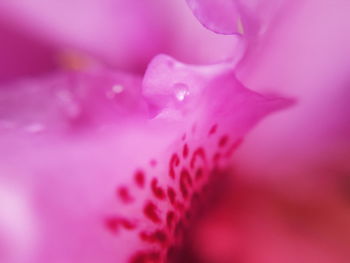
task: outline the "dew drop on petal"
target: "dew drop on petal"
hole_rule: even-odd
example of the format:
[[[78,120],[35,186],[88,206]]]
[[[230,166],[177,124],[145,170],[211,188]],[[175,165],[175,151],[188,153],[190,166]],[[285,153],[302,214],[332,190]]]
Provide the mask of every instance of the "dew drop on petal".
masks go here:
[[[181,102],[185,100],[186,98],[190,93],[189,94],[189,89],[187,85],[183,83],[175,83],[173,86],[174,90],[174,93],[177,100]]]

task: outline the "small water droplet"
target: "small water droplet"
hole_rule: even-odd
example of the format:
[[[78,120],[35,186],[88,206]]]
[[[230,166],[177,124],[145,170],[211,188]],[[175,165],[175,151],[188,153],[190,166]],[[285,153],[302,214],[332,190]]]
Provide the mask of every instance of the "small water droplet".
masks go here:
[[[189,89],[187,85],[183,83],[175,83],[173,86],[176,99],[181,102],[185,100],[185,99],[190,93],[189,94]]]
[[[123,92],[124,90],[124,86],[120,85],[121,84],[117,84],[111,87],[113,88],[106,93],[107,98],[113,99],[117,93],[118,94],[119,94]]]

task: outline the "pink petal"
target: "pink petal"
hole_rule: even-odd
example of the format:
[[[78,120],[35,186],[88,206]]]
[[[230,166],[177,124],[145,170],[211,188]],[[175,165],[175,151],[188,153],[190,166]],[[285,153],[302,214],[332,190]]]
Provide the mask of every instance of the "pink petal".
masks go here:
[[[248,38],[255,37],[264,34],[271,24],[274,23],[276,18],[280,16],[282,12],[288,11],[294,5],[300,1],[272,0],[251,0],[247,1],[237,0],[219,0],[215,1],[207,0],[186,0],[189,6],[199,21],[207,28],[217,33],[224,34],[241,34],[247,35]]]
[[[232,0],[220,0],[216,1],[206,0],[187,0],[188,5],[192,10],[194,14],[204,26],[213,31],[218,33],[227,34],[233,34],[239,32],[238,28],[239,12],[236,3]]]
[[[161,0],[144,1],[106,0],[74,0],[58,2],[54,0],[29,0],[25,1],[1,1],[0,6],[1,21],[12,34],[12,38],[20,38],[13,46],[9,44],[8,34],[0,34],[3,43],[0,47],[5,46],[3,63],[14,71],[18,66],[18,73],[6,74],[7,80],[26,72],[23,67],[31,74],[44,58],[50,63],[54,66],[59,66],[61,60],[67,60],[72,56],[82,60],[96,60],[100,63],[126,70],[143,73],[149,61],[156,55],[163,52],[169,53],[188,62],[204,63],[221,61],[233,56],[236,40],[231,38],[212,34],[199,25],[189,10],[184,1],[165,2]],[[19,64],[15,61],[23,61],[23,57],[29,63]],[[31,61],[32,71],[27,68]],[[39,60],[33,60],[34,54]],[[42,45],[47,48],[39,49]],[[22,56],[18,57],[18,50]],[[18,46],[27,48],[15,48]],[[33,73],[43,72],[39,70]]]
[[[14,208],[1,206],[0,221],[0,231],[6,233],[0,237],[0,256],[3,262],[105,262],[163,262],[169,248],[181,242],[182,229],[186,227],[186,217],[194,201],[215,170],[225,167],[244,136],[261,118],[271,112],[288,106],[290,102],[282,99],[265,97],[244,88],[235,77],[231,63],[206,66],[191,66],[180,63],[166,56],[157,56],[150,65],[144,77],[142,91],[139,79],[124,74],[99,71],[66,73],[52,76],[42,80],[26,80],[9,89],[2,89],[0,97],[3,101],[0,111],[1,131],[0,171],[2,183],[0,189],[0,201],[12,202]],[[20,214],[19,221],[8,220]],[[19,225],[22,234],[18,234]]]

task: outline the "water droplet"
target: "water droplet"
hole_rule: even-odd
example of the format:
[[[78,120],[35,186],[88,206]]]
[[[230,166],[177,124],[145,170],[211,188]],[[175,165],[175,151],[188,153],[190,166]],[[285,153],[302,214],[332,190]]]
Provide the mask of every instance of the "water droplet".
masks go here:
[[[118,94],[119,94],[123,92],[124,90],[124,86],[120,85],[121,84],[117,84],[111,87],[113,88],[106,93],[107,98],[113,99],[117,93]]]
[[[173,86],[176,99],[181,102],[185,100],[185,99],[190,93],[187,85],[183,83],[175,83]]]

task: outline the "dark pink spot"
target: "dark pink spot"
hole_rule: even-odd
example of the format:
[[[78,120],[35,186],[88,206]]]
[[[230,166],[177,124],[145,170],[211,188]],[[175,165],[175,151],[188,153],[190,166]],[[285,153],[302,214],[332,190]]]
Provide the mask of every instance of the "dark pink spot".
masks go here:
[[[215,124],[210,128],[208,135],[212,135],[216,133],[218,126],[219,125]]]
[[[130,203],[134,201],[134,200],[130,194],[129,189],[127,187],[123,186],[122,186],[118,188],[117,193],[122,202],[126,203]]]
[[[175,213],[172,211],[168,211],[166,219],[167,225],[167,226],[170,230],[173,226],[175,221]]]
[[[122,225],[125,229],[132,230],[136,228],[136,224],[124,218],[121,218],[120,221],[121,227]]]
[[[189,195],[187,187],[185,183],[184,183],[181,179],[179,183],[180,185],[180,190],[182,195],[184,199],[187,199]]]
[[[116,234],[120,227],[121,227],[128,230],[132,230],[136,228],[136,224],[135,224],[129,220],[128,220],[124,218],[114,217],[110,217],[105,220],[105,223],[106,227],[112,232]]]
[[[228,135],[224,135],[219,139],[218,144],[219,147],[224,147],[226,144],[227,146],[227,144],[229,140],[229,136]]]
[[[187,144],[186,143],[183,147],[183,149],[182,153],[184,158],[188,158],[187,157],[189,153],[189,148]]]
[[[174,205],[175,204],[176,194],[173,188],[172,187],[168,187],[167,192],[167,193],[170,203]]]
[[[175,169],[174,167],[178,166],[180,164],[180,160],[177,154],[175,152],[171,157],[169,163],[169,176],[173,179],[175,179]]]
[[[180,160],[177,154],[175,153],[173,154],[172,155],[170,160],[170,164],[168,164],[172,167],[177,166],[180,164]]]
[[[168,240],[167,234],[162,230],[157,230],[152,233],[148,233],[144,231],[139,234],[140,239],[147,242],[152,243],[157,243],[161,245],[165,245],[167,242],[167,238]]]
[[[180,190],[184,199],[187,199],[189,196],[189,191],[188,187],[192,187],[193,182],[190,174],[186,168],[183,168],[181,172],[179,183]]]
[[[183,134],[182,139],[184,142],[186,139],[186,134]]]
[[[175,179],[175,171],[173,167],[169,167],[169,176],[173,179]]]
[[[158,186],[158,180],[155,178],[153,178],[151,184],[151,188],[153,193],[155,197],[161,200],[163,200],[165,198],[165,194],[163,189],[162,188]]]
[[[149,201],[144,207],[144,208],[143,212],[145,216],[153,222],[156,223],[160,223],[161,221],[160,217],[159,216],[157,211],[157,207],[153,202]]]
[[[119,219],[117,218],[109,218],[105,220],[105,225],[109,231],[114,232],[112,233],[117,233],[118,229],[119,231],[120,222],[119,224]]]
[[[135,171],[134,178],[135,182],[138,187],[143,188],[145,184],[145,175],[143,171],[137,171],[136,173]]]
[[[161,258],[160,253],[156,251],[138,251],[130,258],[129,263],[159,263]]]
[[[206,155],[204,149],[201,147],[200,147],[196,149],[193,154],[191,159],[190,164],[191,168],[194,168],[197,160],[199,158],[203,160],[205,163],[206,161]]]
[[[189,172],[186,168],[183,168],[181,172],[180,180],[181,180],[190,186],[192,186],[192,182],[193,184],[191,176]]]

